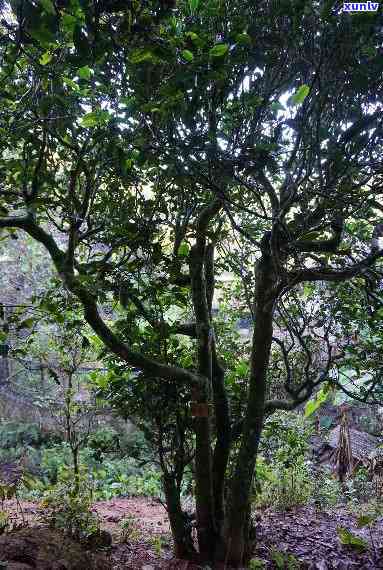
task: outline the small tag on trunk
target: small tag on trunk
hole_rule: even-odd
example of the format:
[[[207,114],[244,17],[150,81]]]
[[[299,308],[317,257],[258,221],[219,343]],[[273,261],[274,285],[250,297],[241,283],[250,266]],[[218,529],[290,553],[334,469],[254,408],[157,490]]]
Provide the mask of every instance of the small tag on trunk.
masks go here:
[[[191,413],[192,417],[208,417],[209,415],[209,404],[205,403],[200,403],[192,402],[191,405]]]

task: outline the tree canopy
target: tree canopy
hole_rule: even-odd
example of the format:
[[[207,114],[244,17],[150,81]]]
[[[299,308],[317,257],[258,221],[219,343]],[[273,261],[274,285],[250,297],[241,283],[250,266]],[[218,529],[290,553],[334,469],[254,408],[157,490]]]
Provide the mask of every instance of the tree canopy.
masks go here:
[[[201,558],[241,565],[249,554],[249,500],[257,452],[265,415],[277,409],[291,409],[309,399],[320,384],[341,385],[334,374],[334,346],[342,335],[335,319],[345,293],[338,295],[336,285],[350,282],[365,290],[367,303],[379,305],[380,260],[383,255],[382,195],[382,24],[380,12],[349,15],[327,1],[240,2],[155,2],[23,1],[4,3],[1,25],[0,112],[1,144],[0,175],[0,228],[11,234],[21,229],[45,247],[64,286],[82,308],[85,320],[119,363],[139,371],[143,378],[180,384],[173,396],[183,398],[186,385],[191,401],[195,439],[195,468],[198,538]],[[229,401],[234,401],[213,304],[222,274],[229,269],[255,328],[245,370],[247,394],[239,417],[231,417]],[[182,555],[192,555],[193,546],[182,536],[178,501],[172,526]],[[354,393],[365,400],[382,396],[379,375],[366,388],[356,384]],[[268,389],[274,372],[273,361],[278,363],[281,397],[274,397]],[[194,358],[175,358],[175,348],[185,336]],[[321,306],[330,290],[340,302]]]

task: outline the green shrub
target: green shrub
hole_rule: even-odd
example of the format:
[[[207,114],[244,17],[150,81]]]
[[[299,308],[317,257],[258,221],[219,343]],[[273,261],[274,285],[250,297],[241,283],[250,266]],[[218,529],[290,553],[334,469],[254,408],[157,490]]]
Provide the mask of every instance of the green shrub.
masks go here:
[[[329,507],[334,506],[340,502],[342,492],[341,485],[337,479],[332,475],[331,471],[323,469],[317,469],[313,474],[312,479],[313,483],[312,490],[312,499],[315,504],[320,507]]]
[[[266,421],[265,429],[261,446],[262,454],[257,460],[255,483],[255,502],[259,507],[272,506],[279,510],[286,510],[296,506],[306,504],[310,498],[312,493],[311,464],[305,459],[309,446],[309,438],[312,431],[312,426],[305,418],[295,412],[278,412]]]
[[[71,455],[69,445],[65,443],[61,443],[48,448],[43,449],[42,454],[40,467],[42,480],[47,486],[56,484],[60,478],[61,472],[69,468],[71,464]]]
[[[285,511],[297,506],[307,504],[312,496],[312,482],[310,470],[308,464],[302,458],[288,467],[283,464],[276,462],[272,466],[262,467],[262,475],[263,481],[259,482],[260,472],[258,463],[257,465],[257,474],[259,487],[255,499],[256,505],[260,507],[273,507],[278,510]]]
[[[138,540],[141,535],[137,522],[134,516],[129,515],[120,521],[121,533],[120,538],[121,542],[125,543]]]
[[[150,444],[142,431],[138,429],[133,430],[120,435],[120,444],[121,450],[124,455],[138,460],[143,463],[152,462],[155,456],[155,454]]]
[[[308,453],[310,437],[313,432],[313,427],[310,421],[300,414],[296,412],[292,412],[278,411],[266,420],[260,448],[262,454],[269,462],[274,461],[283,462],[287,468]]]
[[[53,433],[43,432],[37,424],[32,423],[5,421],[0,422],[0,449],[8,449],[29,446],[36,448],[59,441],[59,437]]]
[[[282,570],[299,570],[301,567],[299,560],[292,554],[285,552],[280,551],[273,548],[271,552],[271,558],[274,563],[276,568]]]
[[[137,430],[128,434],[120,435],[113,429],[107,427],[98,430],[90,436],[88,446],[80,449],[79,458],[83,470],[92,482],[96,499],[108,499],[120,496],[135,495],[158,496],[161,492],[161,476],[150,461],[153,455],[144,437],[143,433]],[[24,464],[29,475],[29,485],[20,488],[20,499],[39,500],[46,491],[56,491],[66,479],[68,473],[72,473],[72,456],[68,443],[58,440],[57,436],[50,436],[42,432],[36,424],[23,424],[16,422],[1,422],[0,427],[0,462],[12,462],[25,458]]]
[[[141,496],[158,496],[161,492],[161,476],[159,472],[151,468],[139,469],[136,464],[132,459],[128,458],[126,460],[112,461],[104,462],[101,468],[93,470],[92,475],[94,481],[95,497],[98,499],[110,499],[114,497],[128,495]]]
[[[52,489],[45,492],[42,504],[44,508],[44,516],[51,527],[62,530],[72,538],[83,541],[96,534],[99,530],[99,522],[97,517],[91,510],[93,500],[93,496],[91,482],[85,474],[81,474],[78,494],[76,491],[72,474],[68,472],[67,477]]]
[[[43,441],[43,437],[39,428],[36,424],[28,423],[21,424],[16,422],[2,422],[0,425],[0,447],[3,449],[9,449],[27,445],[36,447],[40,446]]]
[[[361,466],[355,473],[353,477],[345,481],[343,488],[345,500],[358,505],[369,501],[374,495],[374,485],[369,476],[367,469]]]
[[[95,500],[106,500],[121,496],[159,496],[161,492],[161,474],[150,465],[142,467],[134,458],[121,458],[105,459],[101,462],[96,461],[93,454],[93,450],[86,448],[80,451],[80,463],[84,472],[92,483]],[[54,489],[72,473],[71,455],[68,445],[64,443],[42,450],[40,466],[33,487],[22,491],[21,496],[26,499],[35,500],[43,495],[45,491]]]
[[[98,461],[102,461],[105,455],[109,453],[113,453],[117,452],[120,448],[120,440],[119,435],[114,429],[108,428],[102,428],[91,434],[88,440],[88,446],[93,452],[94,458]]]

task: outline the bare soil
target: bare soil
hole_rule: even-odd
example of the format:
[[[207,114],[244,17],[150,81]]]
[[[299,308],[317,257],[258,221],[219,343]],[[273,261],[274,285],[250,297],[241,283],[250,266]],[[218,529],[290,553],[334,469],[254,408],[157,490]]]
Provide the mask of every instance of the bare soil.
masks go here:
[[[196,570],[198,566],[172,558],[170,530],[164,507],[156,500],[144,498],[122,498],[95,503],[94,510],[100,518],[101,527],[111,533],[114,544],[109,551],[93,552],[79,550],[78,546],[68,543],[44,527],[39,515],[38,504],[23,502],[24,515],[29,527],[0,537],[0,560],[12,560],[8,570],[26,570],[30,568],[60,570],[155,570]],[[269,570],[277,568],[296,570],[286,561],[283,566],[276,566],[275,551],[292,554],[298,559],[302,570],[377,570],[383,568],[383,519],[378,520],[373,527],[371,535],[368,529],[357,529],[356,517],[344,508],[321,511],[311,508],[300,508],[284,514],[268,511],[257,516],[257,537],[258,545],[254,555]],[[366,552],[359,552],[341,544],[337,532],[337,527],[344,527],[366,540],[370,546]],[[14,514],[14,520],[20,521],[20,516],[16,517],[16,506],[13,500],[4,505],[8,511]],[[73,561],[62,555],[64,543],[67,550],[76,553]],[[121,522],[128,517],[128,533],[124,536]],[[51,555],[51,566],[45,564]],[[27,553],[24,559],[20,554],[23,550]],[[31,531],[32,536],[21,533]]]
[[[277,568],[270,561],[274,549],[284,552],[292,553],[299,561],[302,569],[317,570],[377,570],[383,567],[383,518],[377,521],[371,529],[372,538],[367,528],[357,529],[356,516],[350,513],[344,508],[335,508],[324,511],[319,511],[314,508],[298,508],[288,513],[282,514],[270,512],[265,512],[258,522],[257,529],[258,546],[255,555],[266,562],[266,569]],[[362,553],[352,548],[342,545],[339,539],[337,531],[338,527],[343,527],[362,538],[369,544],[369,549]]]

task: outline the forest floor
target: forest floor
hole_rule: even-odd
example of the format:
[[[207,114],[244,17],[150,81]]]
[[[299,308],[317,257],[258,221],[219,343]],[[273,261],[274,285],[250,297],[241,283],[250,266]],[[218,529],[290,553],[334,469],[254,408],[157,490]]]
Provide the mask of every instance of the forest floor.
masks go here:
[[[343,507],[322,511],[313,508],[301,507],[284,514],[266,511],[257,516],[257,528],[258,546],[254,555],[260,563],[264,561],[264,568],[268,570],[277,568],[289,570],[303,569],[316,570],[377,570],[383,567],[383,518],[376,522],[372,530],[372,541],[368,528],[357,529],[356,517]],[[102,528],[110,532],[113,539],[113,545],[109,554],[103,554],[94,568],[116,570],[194,570],[198,567],[172,558],[170,530],[164,507],[156,500],[145,498],[121,498],[108,501],[97,502],[93,510],[98,514]],[[368,542],[370,546],[366,552],[359,552],[341,544],[336,530],[340,527],[348,529]],[[39,541],[43,536],[38,505],[34,503],[23,502],[24,514],[29,526],[39,528]],[[28,565],[28,560],[22,561],[18,552],[15,560],[18,564],[8,565],[11,570],[34,568],[72,568],[89,569],[79,566],[57,566],[56,562],[50,566]],[[0,560],[4,560],[1,540],[6,543],[6,537],[21,531],[0,537]],[[5,507],[10,513],[15,511],[14,501],[6,503]],[[126,538],[124,540],[121,521],[127,520]],[[300,562],[298,566],[286,556],[292,555]],[[12,560],[8,545],[7,554],[8,560]]]

